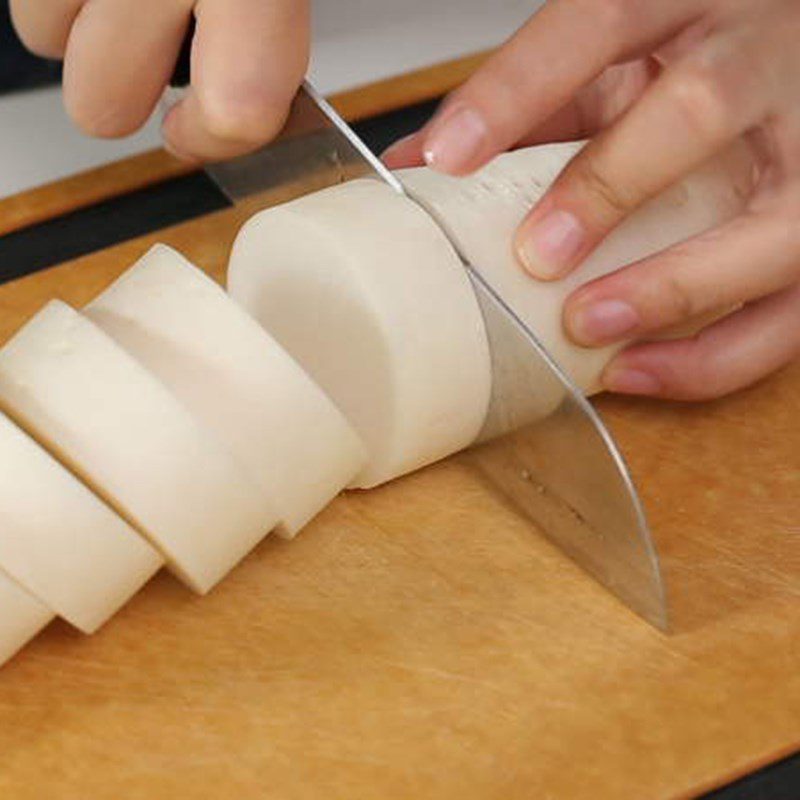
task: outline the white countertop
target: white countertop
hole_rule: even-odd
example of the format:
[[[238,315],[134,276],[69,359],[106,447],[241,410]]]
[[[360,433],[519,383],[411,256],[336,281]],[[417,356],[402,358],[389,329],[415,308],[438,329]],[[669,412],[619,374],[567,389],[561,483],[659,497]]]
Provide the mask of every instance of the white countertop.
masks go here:
[[[526,19],[541,0],[349,0],[314,0],[314,50],[310,74],[323,92],[334,92],[475,52],[499,44]],[[159,139],[157,121],[151,122],[142,132],[128,139],[108,142],[89,139],[74,130],[62,109],[59,88],[49,88],[0,98],[0,198],[157,145]]]

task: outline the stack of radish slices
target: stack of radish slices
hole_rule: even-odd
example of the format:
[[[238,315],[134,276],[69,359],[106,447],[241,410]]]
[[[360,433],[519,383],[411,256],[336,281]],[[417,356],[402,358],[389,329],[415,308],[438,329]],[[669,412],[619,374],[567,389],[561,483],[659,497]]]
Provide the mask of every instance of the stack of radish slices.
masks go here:
[[[354,181],[257,214],[242,230],[233,249],[227,293],[172,249],[158,245],[81,312],[57,300],[49,303],[0,350],[0,509],[0,664],[9,658],[57,615],[88,634],[97,630],[164,565],[195,592],[206,593],[271,531],[290,539],[345,488],[372,488],[471,445],[484,423],[491,389],[491,366],[483,320],[467,275],[441,228],[445,228],[468,256],[485,266],[512,303],[585,390],[591,390],[610,352],[599,356],[570,345],[561,332],[558,309],[568,287],[538,284],[522,275],[509,249],[512,230],[580,145],[554,145],[506,155],[475,177],[458,181],[418,169],[403,175],[416,203],[374,180]],[[739,208],[737,158],[708,166],[640,211],[594,255],[585,281],[725,220]],[[531,413],[545,413],[548,398],[542,398]]]

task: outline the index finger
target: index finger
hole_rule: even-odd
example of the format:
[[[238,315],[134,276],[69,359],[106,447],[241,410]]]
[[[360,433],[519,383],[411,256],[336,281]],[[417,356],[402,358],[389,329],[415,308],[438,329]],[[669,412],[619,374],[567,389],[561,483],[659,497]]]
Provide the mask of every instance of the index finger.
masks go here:
[[[167,145],[180,155],[201,160],[214,160],[232,157],[256,148],[278,133],[284,122],[292,100],[305,74],[308,61],[309,39],[309,10],[307,0],[202,0],[195,6],[196,32],[192,48],[191,85],[187,96],[170,111],[164,121],[163,132]]]
[[[690,7],[697,5],[684,0],[637,2],[633,0],[551,0],[470,79],[449,100],[425,132],[423,148],[425,159],[430,166],[450,174],[465,174],[473,171],[515,144],[536,125],[544,122],[569,102],[578,90],[598,76],[605,68],[647,45],[660,43],[674,34],[687,19]]]

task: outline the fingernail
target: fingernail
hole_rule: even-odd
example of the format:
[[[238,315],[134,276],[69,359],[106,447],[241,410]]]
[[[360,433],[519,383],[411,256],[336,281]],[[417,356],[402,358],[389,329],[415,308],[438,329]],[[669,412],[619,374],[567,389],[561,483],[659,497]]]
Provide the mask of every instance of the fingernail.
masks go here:
[[[383,151],[380,156],[381,160],[387,161],[397,154],[401,153],[404,148],[416,138],[418,137],[419,133],[415,132],[396,141]]]
[[[629,304],[620,300],[610,299],[582,305],[568,315],[567,324],[571,335],[580,344],[594,345],[612,343],[632,333],[640,325],[640,319],[636,310]]]
[[[471,108],[465,106],[444,116],[442,120],[434,124],[425,144],[423,155],[428,166],[439,171],[450,174],[456,174],[467,170],[478,160],[488,141],[488,129],[481,115]]]
[[[633,395],[650,396],[659,394],[662,388],[660,381],[651,374],[640,370],[621,367],[616,367],[607,370],[603,377],[603,384],[607,390],[614,392]]]
[[[586,239],[586,232],[580,220],[573,214],[563,210],[555,209],[547,213],[524,232],[520,250],[520,256],[526,269],[536,277],[548,280],[556,279],[566,273],[582,249]]]

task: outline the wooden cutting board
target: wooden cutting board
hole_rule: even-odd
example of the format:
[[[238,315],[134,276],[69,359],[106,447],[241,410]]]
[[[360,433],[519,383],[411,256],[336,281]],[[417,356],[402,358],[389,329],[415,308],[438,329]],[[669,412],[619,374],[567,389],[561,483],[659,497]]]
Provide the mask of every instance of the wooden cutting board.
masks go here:
[[[675,631],[666,637],[633,616],[491,493],[458,458],[439,464],[378,490],[341,496],[293,543],[268,539],[208,598],[195,598],[163,573],[102,631],[88,640],[57,622],[0,672],[0,796],[15,800],[265,800],[409,800],[481,800],[693,797],[800,747],[800,364],[747,391],[715,403],[694,406],[613,398],[599,398],[597,405],[623,447],[645,500],[666,571]],[[0,287],[0,340],[4,340],[50,297],[80,305],[92,298],[156,241],[166,241],[220,280],[233,236],[252,208],[219,212]],[[0,203],[5,230],[182,170],[161,153],[149,155]],[[365,113],[367,92],[348,101]]]

